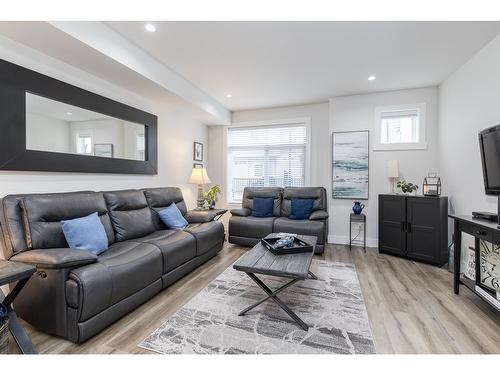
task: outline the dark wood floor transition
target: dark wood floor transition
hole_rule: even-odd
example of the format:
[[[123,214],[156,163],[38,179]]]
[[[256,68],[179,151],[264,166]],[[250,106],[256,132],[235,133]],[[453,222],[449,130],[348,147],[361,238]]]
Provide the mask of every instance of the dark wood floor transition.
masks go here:
[[[377,353],[500,353],[500,317],[468,290],[462,289],[459,296],[452,294],[452,275],[447,270],[395,257],[378,254],[377,249],[368,249],[366,254],[360,249],[349,250],[346,246],[329,245],[323,255],[318,258],[334,262],[355,263],[367,308]],[[76,345],[70,342],[41,333],[28,326],[27,330],[40,353],[151,353],[136,346],[139,342],[157,328],[179,308],[186,303],[244,253],[246,248],[227,244],[220,254],[102,332],[82,345]]]

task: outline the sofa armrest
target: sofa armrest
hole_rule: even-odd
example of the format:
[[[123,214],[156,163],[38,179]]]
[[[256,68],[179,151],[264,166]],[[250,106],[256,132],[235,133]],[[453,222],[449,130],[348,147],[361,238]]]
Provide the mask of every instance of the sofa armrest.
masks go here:
[[[31,264],[41,268],[54,269],[72,268],[81,266],[96,262],[98,258],[95,254],[85,250],[66,248],[54,248],[50,249],[40,249],[24,251],[10,258],[10,260],[20,262]]]
[[[251,214],[251,210],[247,208],[238,208],[230,211],[233,216],[240,216],[244,217],[252,215]]]
[[[186,212],[186,213],[184,217],[190,224],[193,223],[204,223],[213,221],[215,217],[219,215],[219,213],[215,212],[215,209],[213,212],[209,210],[204,211],[202,210],[193,210]]]
[[[309,220],[323,220],[328,219],[329,216],[327,212],[323,210],[318,210],[313,212],[312,212],[309,218]]]

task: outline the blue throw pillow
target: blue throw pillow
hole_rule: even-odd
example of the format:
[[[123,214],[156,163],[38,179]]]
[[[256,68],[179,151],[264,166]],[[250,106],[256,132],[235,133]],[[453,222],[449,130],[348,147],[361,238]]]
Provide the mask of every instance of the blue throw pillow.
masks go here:
[[[314,202],[314,199],[292,198],[291,201],[291,213],[289,217],[291,219],[302,220],[309,219],[310,215],[311,215]]]
[[[253,200],[252,212],[251,215],[255,217],[273,217],[274,199],[273,197],[254,197]]]
[[[188,224],[188,223],[174,202],[170,206],[166,208],[159,212],[159,215],[164,224],[169,228],[179,230],[184,229]]]
[[[94,254],[99,255],[108,249],[108,240],[104,226],[100,220],[97,212],[85,217],[61,221],[63,232],[67,242],[71,248],[86,250]]]

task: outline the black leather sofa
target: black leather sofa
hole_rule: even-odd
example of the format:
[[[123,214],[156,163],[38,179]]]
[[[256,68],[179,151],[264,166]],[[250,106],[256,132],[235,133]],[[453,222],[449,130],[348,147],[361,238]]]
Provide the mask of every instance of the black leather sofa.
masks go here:
[[[243,192],[242,208],[230,210],[232,215],[229,221],[229,242],[240,245],[253,246],[268,234],[275,232],[285,232],[316,236],[318,240],[314,253],[323,253],[328,236],[328,208],[325,188],[321,187],[291,188],[247,188]],[[291,198],[309,198],[314,199],[313,212],[308,220],[293,220],[288,218],[291,212]],[[273,217],[264,218],[251,216],[254,197],[274,197]]]
[[[0,202],[0,220],[3,252],[6,259],[36,265],[37,271],[17,298],[14,307],[19,316],[42,331],[63,337],[77,343],[83,342],[214,256],[222,249],[225,235],[222,223],[213,220],[211,212],[187,211],[180,188],[156,188],[151,189],[98,192],[84,192],[6,196]],[[88,215],[97,211],[108,236],[109,249],[98,256],[86,251],[68,248],[61,226],[60,221]],[[190,224],[184,230],[178,231],[167,229],[156,213],[172,203],[176,204]]]

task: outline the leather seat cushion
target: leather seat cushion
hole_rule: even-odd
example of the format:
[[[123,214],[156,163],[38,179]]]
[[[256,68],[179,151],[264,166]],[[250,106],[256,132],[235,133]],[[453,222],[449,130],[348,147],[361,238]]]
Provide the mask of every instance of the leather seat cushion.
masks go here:
[[[162,277],[162,252],[153,244],[126,241],[111,245],[109,249],[98,257],[97,263],[74,269],[70,273],[66,288],[67,300],[77,301],[80,308],[79,321],[84,321],[120,301],[151,284]],[[76,282],[77,287],[71,287],[67,285]]]
[[[144,237],[136,239],[134,239],[134,242],[142,242],[151,244],[158,247],[161,251],[163,259],[163,272],[164,274],[178,267],[196,257],[196,240],[194,236],[187,232],[170,230],[161,230]]]
[[[276,218],[260,218],[249,216],[245,217],[231,216],[229,223],[229,232],[231,236],[246,237],[256,238],[260,239],[273,232],[273,224]]]
[[[319,244],[325,243],[324,234],[325,225],[323,221],[300,220],[294,220],[287,218],[277,218],[274,223],[273,232],[286,232],[300,234],[305,235],[316,236]]]
[[[223,243],[225,234],[224,231],[224,227],[222,223],[218,221],[212,221],[214,222],[202,223],[190,224],[183,230],[193,235],[196,239],[196,255],[199,256],[207,252],[211,249],[218,244]]]

